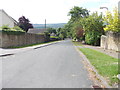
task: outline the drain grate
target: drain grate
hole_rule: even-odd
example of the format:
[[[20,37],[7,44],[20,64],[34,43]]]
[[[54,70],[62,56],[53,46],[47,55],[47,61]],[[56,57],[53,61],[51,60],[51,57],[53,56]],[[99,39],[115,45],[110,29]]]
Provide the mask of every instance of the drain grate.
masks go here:
[[[92,88],[101,89],[101,87],[97,85],[93,85]]]

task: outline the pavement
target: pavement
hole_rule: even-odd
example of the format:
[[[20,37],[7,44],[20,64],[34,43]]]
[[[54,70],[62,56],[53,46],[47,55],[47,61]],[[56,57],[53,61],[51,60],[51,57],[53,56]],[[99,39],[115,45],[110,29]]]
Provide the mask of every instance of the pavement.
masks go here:
[[[30,50],[43,47],[51,45],[56,43],[59,42],[59,41],[55,42],[54,42],[43,44],[32,46],[21,48],[5,49],[1,48],[0,49],[0,57],[8,55],[12,55],[13,54],[25,52]]]
[[[69,40],[63,40],[65,41],[56,42],[56,43],[45,46],[41,47],[43,48],[37,46],[31,49],[26,48],[26,50],[25,52],[23,48],[18,54],[18,51],[17,50],[9,52],[10,53],[14,53],[13,55],[2,57],[2,88],[92,88],[90,87],[94,84],[92,80],[90,80],[88,73],[85,67],[84,66],[82,57],[79,54],[75,49],[71,41]]]

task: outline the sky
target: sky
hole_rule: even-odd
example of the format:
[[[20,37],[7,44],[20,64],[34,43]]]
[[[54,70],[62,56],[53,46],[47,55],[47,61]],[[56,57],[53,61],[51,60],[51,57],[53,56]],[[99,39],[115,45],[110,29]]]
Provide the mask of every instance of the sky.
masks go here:
[[[90,13],[97,11],[100,13],[101,12],[105,13],[106,9],[100,9],[100,7],[107,7],[111,12],[112,10],[116,5],[117,8],[119,0],[3,0],[1,1],[0,2],[0,9],[3,9],[5,12],[16,20],[18,21],[18,18],[22,16],[24,16],[29,19],[32,24],[44,24],[45,22],[45,18],[47,23],[67,23],[70,18],[70,16],[68,16],[68,13],[72,7],[77,6],[85,8],[90,11]]]

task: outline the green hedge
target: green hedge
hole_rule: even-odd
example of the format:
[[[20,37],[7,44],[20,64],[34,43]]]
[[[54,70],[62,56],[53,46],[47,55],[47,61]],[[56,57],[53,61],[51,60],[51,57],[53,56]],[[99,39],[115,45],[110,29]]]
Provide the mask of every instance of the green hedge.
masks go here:
[[[18,31],[6,30],[1,30],[2,34],[3,33],[14,35],[18,35],[26,33],[22,31]]]
[[[23,34],[26,32],[20,28],[21,27],[16,26],[12,28],[9,27],[5,25],[0,28],[0,32],[8,34],[14,35],[18,34],[16,35]]]

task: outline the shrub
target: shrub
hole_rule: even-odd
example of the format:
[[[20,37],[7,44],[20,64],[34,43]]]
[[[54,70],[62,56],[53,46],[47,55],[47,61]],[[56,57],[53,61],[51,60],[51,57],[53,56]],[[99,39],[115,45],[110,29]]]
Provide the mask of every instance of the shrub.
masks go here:
[[[61,39],[57,36],[50,36],[50,40],[53,41],[54,41]]]
[[[20,28],[16,26],[12,28],[11,28],[6,25],[5,25],[1,27],[1,32],[4,33],[13,35],[16,34],[14,35],[18,34],[17,35],[25,33],[25,31],[24,31]]]
[[[10,26],[9,28],[8,25],[4,25],[0,28],[3,30],[10,30]]]
[[[103,29],[106,31],[119,32],[120,32],[120,20],[119,16],[120,14],[118,13],[118,9],[116,8],[112,11],[114,12],[113,16],[111,12],[107,11],[106,16],[104,18],[104,22],[105,22],[109,25],[105,25],[107,26]]]
[[[104,34],[103,26],[102,15],[98,15],[97,11],[96,13],[94,13],[87,18],[85,18],[81,21],[84,22],[82,24],[85,31],[85,41],[87,44],[96,45],[100,45],[100,38],[102,34]]]
[[[11,29],[13,29],[19,31],[26,32],[19,27],[20,26],[16,26]]]
[[[96,31],[92,32],[87,32],[85,36],[85,41],[87,44],[94,45],[100,45],[100,40],[101,34]]]
[[[47,32],[44,32],[45,37],[48,42],[50,40],[50,36],[49,32],[45,31]]]

